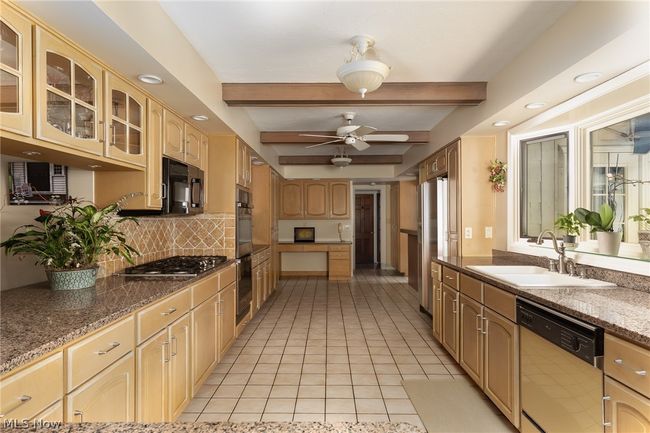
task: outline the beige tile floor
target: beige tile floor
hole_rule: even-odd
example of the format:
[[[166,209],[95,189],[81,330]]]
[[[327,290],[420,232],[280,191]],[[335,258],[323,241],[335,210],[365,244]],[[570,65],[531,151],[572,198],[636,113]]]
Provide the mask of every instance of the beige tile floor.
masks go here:
[[[409,422],[421,426],[421,421],[400,382],[405,379],[432,379],[462,375],[462,371],[431,335],[431,321],[419,312],[417,293],[406,284],[406,278],[369,270],[357,271],[352,282],[330,282],[321,278],[290,279],[281,281],[280,288],[251,322],[180,417],[180,421],[397,421]]]

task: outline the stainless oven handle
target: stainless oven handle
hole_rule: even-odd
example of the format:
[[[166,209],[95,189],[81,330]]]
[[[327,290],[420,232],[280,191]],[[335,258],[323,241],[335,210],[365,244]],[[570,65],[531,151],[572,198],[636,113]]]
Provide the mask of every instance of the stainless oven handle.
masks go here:
[[[162,188],[162,195],[161,199],[167,199],[167,184],[163,182],[162,184],[161,182]]]

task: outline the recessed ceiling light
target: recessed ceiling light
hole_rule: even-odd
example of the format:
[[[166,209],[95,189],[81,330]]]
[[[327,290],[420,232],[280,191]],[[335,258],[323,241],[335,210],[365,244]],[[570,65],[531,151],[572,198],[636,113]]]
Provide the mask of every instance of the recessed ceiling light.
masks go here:
[[[204,121],[208,120],[208,117],[205,115],[193,115],[192,118],[193,119],[197,121]]]
[[[494,121],[492,125],[496,127],[500,127],[505,126],[511,123],[510,122],[510,121],[505,120],[502,120],[498,121]]]
[[[89,165],[89,167],[95,169],[93,168],[98,168],[102,167],[101,165],[91,164],[93,165]]]
[[[41,153],[37,151],[23,151],[22,153],[25,155],[29,156],[33,156],[40,155]]]
[[[547,104],[543,102],[534,102],[525,105],[525,108],[530,109],[538,109],[543,107]]]
[[[163,83],[163,79],[155,75],[151,74],[140,74],[139,76],[138,74],[138,79],[142,82],[148,84],[161,84]]]
[[[584,83],[593,81],[601,77],[603,73],[599,72],[589,72],[587,73],[581,74],[574,77],[574,81],[578,83]]]

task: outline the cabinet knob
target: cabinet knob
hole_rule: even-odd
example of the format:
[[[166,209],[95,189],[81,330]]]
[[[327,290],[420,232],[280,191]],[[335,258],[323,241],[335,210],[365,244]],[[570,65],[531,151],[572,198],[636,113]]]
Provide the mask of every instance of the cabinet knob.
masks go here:
[[[170,307],[167,311],[161,313],[162,316],[167,316],[172,314],[178,310],[174,307]]]

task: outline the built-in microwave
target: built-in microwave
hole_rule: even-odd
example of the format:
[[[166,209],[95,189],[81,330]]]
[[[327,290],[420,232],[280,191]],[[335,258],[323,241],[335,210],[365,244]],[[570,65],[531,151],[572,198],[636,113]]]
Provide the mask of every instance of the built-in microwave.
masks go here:
[[[203,196],[204,184],[204,175],[203,171],[196,167],[165,157],[163,158],[162,203],[162,214],[193,214],[202,213],[204,200]]]

